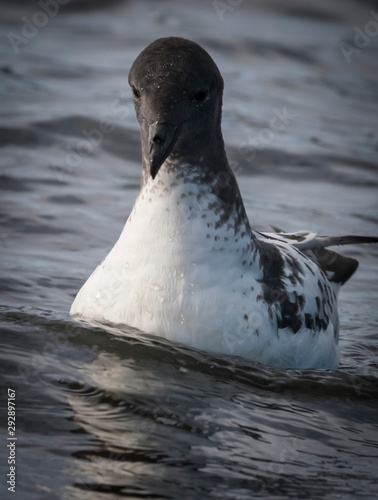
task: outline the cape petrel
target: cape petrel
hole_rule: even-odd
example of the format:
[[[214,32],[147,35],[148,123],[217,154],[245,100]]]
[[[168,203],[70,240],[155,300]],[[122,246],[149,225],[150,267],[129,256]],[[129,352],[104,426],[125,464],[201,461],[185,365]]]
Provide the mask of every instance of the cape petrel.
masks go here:
[[[182,38],[170,37],[156,40],[139,55],[131,67],[129,79],[141,132],[143,173],[140,190],[131,213],[116,244],[80,290],[71,307],[71,315],[92,321],[133,326],[142,331],[209,351],[242,356],[273,367],[304,369],[335,369],[339,362],[339,324],[337,306],[337,294],[340,286],[348,280],[358,266],[357,261],[326,249],[330,245],[377,242],[378,238],[350,236],[340,237],[321,237],[305,231],[289,234],[277,229],[272,234],[256,232],[251,228],[235,176],[227,160],[221,128],[223,79],[211,56],[196,43]]]

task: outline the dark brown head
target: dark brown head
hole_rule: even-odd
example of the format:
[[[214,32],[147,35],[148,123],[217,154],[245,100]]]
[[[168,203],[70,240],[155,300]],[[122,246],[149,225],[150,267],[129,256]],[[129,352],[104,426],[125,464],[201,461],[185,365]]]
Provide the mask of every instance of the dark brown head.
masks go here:
[[[169,156],[189,162],[198,161],[210,150],[225,152],[221,131],[221,115],[223,84],[223,79],[216,65],[207,52],[196,43],[182,38],[171,37],[156,40],[140,53],[131,68],[129,74],[129,83],[132,89],[137,118],[141,128],[143,162],[154,179],[161,166]]]

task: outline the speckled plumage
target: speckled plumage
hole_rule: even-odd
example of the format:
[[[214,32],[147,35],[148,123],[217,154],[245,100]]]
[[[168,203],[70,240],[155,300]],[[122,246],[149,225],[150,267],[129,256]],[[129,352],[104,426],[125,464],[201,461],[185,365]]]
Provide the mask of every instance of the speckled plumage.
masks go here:
[[[337,315],[335,295],[327,279],[314,262],[286,243],[257,239],[251,230],[245,213],[236,202],[225,217],[218,198],[210,185],[201,182],[201,167],[184,166],[174,169],[171,164],[167,169],[162,168],[156,180],[150,179],[141,190],[120,238],[113,249],[89,279],[77,296],[72,312],[85,318],[133,326],[145,331],[207,350],[242,355],[273,366],[308,367],[311,359],[311,366],[323,368],[336,366],[338,357],[337,342]],[[321,344],[328,354],[319,356],[317,348]]]
[[[141,127],[143,170],[141,189],[120,238],[103,262],[99,265],[79,292],[71,308],[71,314],[90,320],[129,325],[144,331],[209,351],[240,355],[271,366],[293,368],[336,368],[339,362],[337,296],[338,287],[355,271],[357,262],[324,249],[332,241],[304,232],[292,235],[281,232],[273,234],[258,234],[251,229],[236,180],[227,162],[220,125],[223,82],[218,70],[208,54],[193,42],[177,38],[159,39],[141,53],[131,68],[129,79],[134,92],[137,115]],[[319,247],[323,251],[321,259],[318,252]]]

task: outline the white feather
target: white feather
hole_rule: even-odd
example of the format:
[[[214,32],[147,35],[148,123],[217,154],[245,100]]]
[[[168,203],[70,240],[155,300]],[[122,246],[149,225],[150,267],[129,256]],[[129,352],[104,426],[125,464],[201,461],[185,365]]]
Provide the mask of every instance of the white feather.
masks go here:
[[[267,304],[261,298],[263,294],[262,273],[259,256],[248,248],[252,241],[246,227],[242,237],[235,238],[234,230],[225,225],[215,230],[216,215],[208,209],[208,205],[216,198],[205,184],[176,182],[173,176],[162,169],[155,180],[150,179],[141,191],[119,239],[109,254],[92,274],[79,292],[71,308],[71,314],[90,320],[129,325],[147,333],[151,333],[209,351],[243,356],[262,363],[278,367],[309,368],[336,368],[339,357],[337,335],[338,321],[336,312],[326,330],[316,335],[303,326],[295,335],[290,328],[277,330],[269,313]],[[287,275],[285,282],[288,293],[304,294],[306,301],[304,311],[312,314],[316,308],[315,298],[318,294],[319,269],[315,264],[283,241],[274,241],[284,254],[306,262],[313,272],[307,271],[304,290],[301,285],[293,286]],[[253,264],[243,265],[247,257]]]

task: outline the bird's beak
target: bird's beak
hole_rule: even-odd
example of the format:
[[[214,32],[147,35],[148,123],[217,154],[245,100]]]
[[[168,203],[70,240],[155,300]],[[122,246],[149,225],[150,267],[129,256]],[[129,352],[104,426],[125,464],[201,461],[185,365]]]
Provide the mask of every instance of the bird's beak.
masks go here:
[[[167,122],[155,122],[150,125],[148,131],[149,156],[150,164],[150,172],[153,179],[155,178],[161,166],[172,150],[178,136],[178,126]]]

